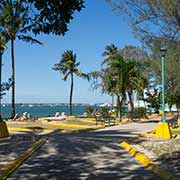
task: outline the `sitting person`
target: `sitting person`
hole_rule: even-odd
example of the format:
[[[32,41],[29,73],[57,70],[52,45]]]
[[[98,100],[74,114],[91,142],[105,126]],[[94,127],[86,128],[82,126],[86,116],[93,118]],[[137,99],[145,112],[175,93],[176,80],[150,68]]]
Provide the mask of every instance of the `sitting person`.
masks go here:
[[[16,115],[14,116],[13,121],[16,121],[20,120],[20,116],[18,114],[14,114]]]
[[[55,117],[59,117],[60,115],[60,113],[58,112],[56,112]]]
[[[21,118],[22,122],[23,121],[28,119],[28,113],[26,112],[24,112],[22,117]]]

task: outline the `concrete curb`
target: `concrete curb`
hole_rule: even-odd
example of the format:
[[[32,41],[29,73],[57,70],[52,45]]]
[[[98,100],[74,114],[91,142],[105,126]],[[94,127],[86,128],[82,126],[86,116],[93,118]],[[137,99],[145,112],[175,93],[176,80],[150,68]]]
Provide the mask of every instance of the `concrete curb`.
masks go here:
[[[161,179],[166,180],[179,180],[171,174],[171,173],[166,170],[162,169],[161,167],[157,165],[149,158],[143,154],[141,153],[127,142],[128,141],[124,141],[120,143],[120,146],[126,150],[127,150],[129,154],[130,154],[136,159],[146,168],[151,171],[156,175],[160,177]]]
[[[31,147],[25,151],[25,153],[23,154],[15,160],[11,162],[3,168],[1,169],[2,173],[0,176],[0,180],[4,180],[8,178],[10,175],[11,174],[27,159],[35,152],[44,144],[46,143],[47,139],[48,138],[41,138],[40,140]]]

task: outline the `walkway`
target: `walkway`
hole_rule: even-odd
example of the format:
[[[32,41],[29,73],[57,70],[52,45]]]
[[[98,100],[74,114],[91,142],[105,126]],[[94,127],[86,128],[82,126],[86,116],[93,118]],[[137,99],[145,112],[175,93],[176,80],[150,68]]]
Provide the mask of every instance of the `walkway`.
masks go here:
[[[145,169],[133,158],[125,151],[119,146],[119,142],[140,133],[146,132],[155,129],[157,123],[153,122],[146,122],[142,123],[136,123],[112,127],[111,127],[93,132],[74,134],[68,134],[64,135],[58,134],[51,134],[47,143],[18,169],[17,171],[12,174],[9,180],[70,180],[104,180],[135,179],[139,180],[143,179],[151,179],[153,180],[160,179],[150,172]]]

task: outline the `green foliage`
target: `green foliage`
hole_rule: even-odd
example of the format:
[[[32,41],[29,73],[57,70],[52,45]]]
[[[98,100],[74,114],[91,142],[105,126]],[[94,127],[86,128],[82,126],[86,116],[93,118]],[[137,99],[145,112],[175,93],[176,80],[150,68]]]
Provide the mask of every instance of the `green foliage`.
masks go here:
[[[146,112],[147,114],[146,108],[142,107],[138,107],[140,108],[135,108],[132,114],[132,118],[135,119],[147,118]]]
[[[79,70],[78,67],[80,64],[80,62],[77,62],[77,57],[75,53],[74,54],[72,50],[68,50],[66,51],[62,54],[60,62],[54,65],[53,70],[58,71],[64,75],[62,79],[62,80],[66,81],[69,76],[73,74],[74,74],[82,78],[89,79],[88,75]]]
[[[5,42],[9,41],[10,40],[16,40],[16,38],[17,38],[26,42],[35,43],[42,45],[42,42],[38,41],[38,40],[31,37],[32,36],[24,35],[27,33],[27,29],[28,29],[32,28],[31,24],[29,11],[30,11],[29,7],[25,4],[23,0],[14,1],[10,1],[2,0],[0,3],[0,33]]]
[[[172,105],[173,106],[174,105],[175,105],[177,109],[177,112],[179,108],[180,110],[180,94],[178,93],[169,92],[168,94],[167,92],[166,98],[166,102],[167,102],[171,112]]]
[[[110,109],[106,107],[102,107],[100,111],[102,116],[110,116],[109,110]]]
[[[147,96],[145,100],[148,104],[148,106],[150,109],[154,109],[156,113],[158,113],[160,108],[161,103],[160,100],[161,98],[160,97],[161,93],[156,89],[154,89],[153,92],[148,91],[147,93],[146,91],[146,96]]]
[[[122,0],[124,1],[118,0],[105,0],[108,1],[111,5],[113,10],[117,11],[115,12],[120,12],[120,14],[126,14],[129,19],[132,25],[134,32],[144,40],[151,39],[152,36],[157,37],[159,34],[159,36],[164,35],[167,37],[175,38],[175,37],[179,39],[180,31],[180,5],[179,0]]]
[[[1,91],[0,98],[2,99],[5,94],[6,96],[6,91],[8,91],[12,85],[12,80],[13,79],[9,78],[8,82],[5,82],[1,84]]]
[[[23,0],[29,2],[33,8],[32,7],[33,22],[34,24],[32,28],[33,33],[38,34],[42,32],[46,34],[48,34],[52,33],[58,35],[64,35],[68,30],[68,25],[73,18],[73,15],[75,11],[81,11],[84,6],[84,0]]]
[[[92,116],[93,112],[94,112],[94,108],[93,107],[89,105],[89,106],[86,107],[86,113],[89,115],[87,116]]]
[[[133,46],[127,46],[123,49],[119,49],[113,44],[106,46],[106,49],[103,55],[105,58],[102,64],[103,68],[99,71],[93,72],[90,74],[94,81],[93,82],[93,87],[97,88],[101,88],[103,93],[106,93],[112,95],[116,95],[117,97],[117,107],[119,107],[119,118],[121,113],[123,102],[127,99],[127,93],[129,97],[129,101],[131,101],[131,106],[133,106],[132,96],[134,91],[136,91],[139,96],[143,94],[144,88],[148,85],[148,81],[144,72],[145,72],[145,66],[146,66],[143,60],[143,58],[147,59],[148,56],[146,52],[143,52],[143,50]],[[138,58],[139,56],[139,60],[132,59],[134,58]],[[130,58],[128,59],[122,58],[124,57],[122,56]]]
[[[74,75],[78,75],[76,76],[89,80],[89,76],[78,69],[78,67],[80,64],[80,62],[77,62],[77,57],[75,53],[74,54],[72,50],[66,50],[61,56],[60,62],[56,64],[54,64],[53,70],[56,71],[57,71],[64,75],[63,76],[62,80],[66,81],[69,76],[71,79],[70,99],[69,102],[70,111],[70,115],[72,115],[72,99],[74,83]]]

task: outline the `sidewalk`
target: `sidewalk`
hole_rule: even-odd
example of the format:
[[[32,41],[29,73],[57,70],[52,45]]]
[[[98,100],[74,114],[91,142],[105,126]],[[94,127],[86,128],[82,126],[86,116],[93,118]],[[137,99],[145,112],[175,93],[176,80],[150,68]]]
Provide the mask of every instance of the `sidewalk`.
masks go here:
[[[143,122],[141,123],[135,123],[111,127],[91,132],[72,134],[66,134],[62,135],[58,133],[50,135],[49,140],[43,147],[28,160],[15,172],[7,179],[12,180],[16,180],[14,179],[23,180],[39,179],[58,180],[86,180],[84,179],[93,180],[108,180],[131,179],[151,179],[153,180],[160,179],[144,168],[133,158],[125,151],[119,146],[119,142],[135,135],[155,129],[157,123],[153,122]]]

